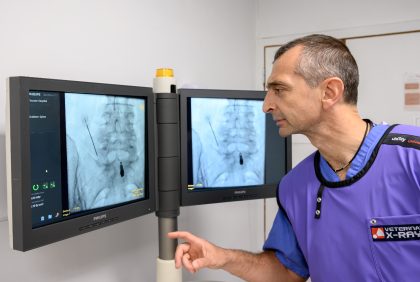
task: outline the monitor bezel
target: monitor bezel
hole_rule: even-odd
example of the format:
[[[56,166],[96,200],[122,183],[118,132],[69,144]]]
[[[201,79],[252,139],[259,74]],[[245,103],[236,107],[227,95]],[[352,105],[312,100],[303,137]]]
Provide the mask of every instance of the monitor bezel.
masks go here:
[[[213,98],[248,99],[253,99],[264,100],[266,92],[254,90],[225,90],[203,89],[179,89],[180,117],[180,150],[181,180],[181,206],[186,206],[247,200],[276,197],[277,191],[278,183],[272,184],[266,184],[250,186],[245,187],[241,186],[229,188],[206,189],[202,191],[188,191],[188,163],[189,159],[188,154],[188,106],[187,102],[189,98]],[[284,175],[290,170],[292,165],[291,158],[291,137],[285,137],[284,153],[286,159]],[[267,115],[266,120],[268,122],[272,121],[271,115]]]
[[[64,80],[44,78],[24,77],[10,77],[8,81],[7,101],[6,134],[7,155],[8,199],[9,234],[11,247],[16,250],[24,251],[29,250],[121,222],[154,212],[156,208],[155,189],[155,155],[154,148],[155,144],[154,127],[154,95],[151,88],[135,86]],[[145,124],[147,141],[146,148],[146,168],[145,175],[148,185],[148,198],[86,215],[35,228],[32,228],[32,223],[30,201],[31,191],[24,187],[30,187],[31,176],[30,157],[29,102],[29,94],[30,90],[81,93],[145,98],[146,118]]]

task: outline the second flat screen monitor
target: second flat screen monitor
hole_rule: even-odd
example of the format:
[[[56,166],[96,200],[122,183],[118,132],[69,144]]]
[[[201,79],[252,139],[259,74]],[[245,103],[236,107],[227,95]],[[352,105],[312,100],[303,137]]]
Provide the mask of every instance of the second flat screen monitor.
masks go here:
[[[263,100],[265,93],[261,91],[215,90],[186,89],[180,91],[181,129],[181,162],[182,172],[181,201],[182,205],[192,205],[230,201],[255,199],[275,196],[277,184],[285,173],[290,169],[290,140],[280,137],[276,126],[270,115],[266,115],[262,110]]]

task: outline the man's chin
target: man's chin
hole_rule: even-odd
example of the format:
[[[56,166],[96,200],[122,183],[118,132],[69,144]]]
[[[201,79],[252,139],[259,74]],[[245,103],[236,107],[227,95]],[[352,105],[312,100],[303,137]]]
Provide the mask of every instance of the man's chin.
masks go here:
[[[280,136],[285,138],[286,137],[290,136],[290,135],[293,133],[289,131],[284,128],[279,128],[279,131],[278,132]]]

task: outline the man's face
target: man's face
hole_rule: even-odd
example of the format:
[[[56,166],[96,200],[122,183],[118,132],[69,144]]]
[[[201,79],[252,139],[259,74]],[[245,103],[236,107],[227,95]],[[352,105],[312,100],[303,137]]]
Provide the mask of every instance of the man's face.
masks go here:
[[[307,134],[314,130],[313,125],[316,125],[320,117],[320,113],[322,108],[321,100],[322,94],[320,87],[310,88],[305,81],[302,76],[295,73],[295,69],[302,47],[296,46],[286,52],[274,62],[272,72],[267,81],[267,93],[264,101],[263,108],[263,112],[272,114],[273,119],[279,128],[279,134],[284,137],[292,134],[299,133]]]

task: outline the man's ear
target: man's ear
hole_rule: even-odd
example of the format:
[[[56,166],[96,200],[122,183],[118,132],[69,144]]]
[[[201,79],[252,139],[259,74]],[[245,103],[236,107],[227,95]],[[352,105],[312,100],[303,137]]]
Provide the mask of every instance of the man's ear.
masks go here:
[[[336,77],[332,77],[325,79],[322,83],[322,92],[323,90],[322,102],[323,108],[327,110],[337,103],[343,99],[344,99],[344,84],[342,80],[340,78]]]

